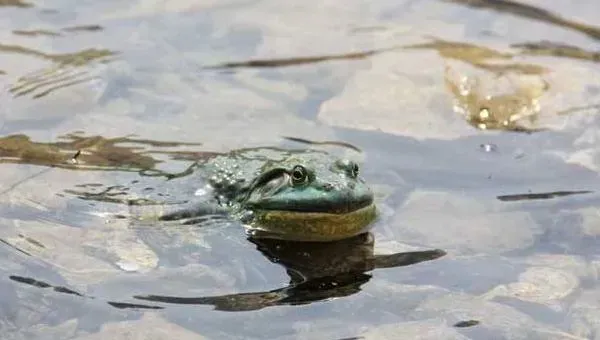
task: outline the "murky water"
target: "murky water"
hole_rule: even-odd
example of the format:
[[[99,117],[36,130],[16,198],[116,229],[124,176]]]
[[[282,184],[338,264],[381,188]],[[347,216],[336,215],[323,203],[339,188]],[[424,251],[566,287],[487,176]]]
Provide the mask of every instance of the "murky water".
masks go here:
[[[8,1],[0,1],[0,83],[2,87],[0,113],[0,332],[2,339],[174,339],[600,339],[600,213],[599,209],[600,131],[600,5],[592,0],[573,2],[487,0],[282,2],[278,1]],[[207,227],[134,226],[118,216],[129,211],[123,197],[133,188],[161,186],[162,174],[185,171],[195,159],[236,148],[262,146],[315,147],[300,140],[344,142],[359,148],[360,153],[343,146],[328,146],[361,159],[363,175],[376,191],[380,217],[370,235],[326,246],[248,241],[240,225],[215,221]],[[353,275],[339,275],[348,267]]]

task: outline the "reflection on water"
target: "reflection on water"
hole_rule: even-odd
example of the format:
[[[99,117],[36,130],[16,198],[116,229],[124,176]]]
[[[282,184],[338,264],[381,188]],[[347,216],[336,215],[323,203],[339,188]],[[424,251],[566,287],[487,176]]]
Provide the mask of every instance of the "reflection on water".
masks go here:
[[[518,63],[508,63],[505,61],[513,59],[513,54],[500,52],[490,48],[468,43],[450,41],[434,38],[430,38],[433,42],[409,45],[404,48],[409,49],[431,49],[437,51],[443,58],[458,60],[484,70],[499,74],[510,72],[522,74],[540,75],[549,72],[546,68],[534,64]]]
[[[461,321],[453,325],[454,327],[461,328],[472,327],[478,325],[480,322],[476,320],[464,320],[466,321]]]
[[[490,9],[502,13],[506,13],[530,19],[535,20],[574,30],[582,33],[594,39],[600,39],[600,28],[594,26],[576,22],[564,18],[547,10],[514,1],[504,0],[443,0],[447,2],[456,3],[470,7]]]
[[[309,140],[304,138],[284,136],[283,138],[290,141],[304,144],[313,145],[328,145],[339,146],[344,147],[361,153],[361,149],[354,145],[350,143],[338,141],[317,141]]]
[[[103,30],[102,26],[95,24],[92,24],[88,25],[82,25],[64,28],[63,31],[68,32],[96,32],[101,31]]]
[[[100,48],[89,48],[70,53],[46,53],[36,49],[13,44],[0,44],[0,53],[25,55],[35,57],[52,62],[53,65],[29,74],[20,76],[15,83],[10,86],[8,90],[14,97],[29,95],[34,99],[43,97],[57,90],[97,79],[98,75],[93,73],[90,68],[83,67],[95,63],[106,63],[112,61],[117,54],[116,51]],[[101,26],[93,24],[67,27],[58,32],[43,29],[35,30],[13,30],[14,35],[27,36],[61,37],[65,33],[74,34],[84,32],[96,32],[104,30]]]
[[[6,245],[11,248],[16,250],[21,253],[27,256],[32,256],[31,254],[24,250],[23,250],[7,241],[3,239],[0,239],[0,241],[1,243]]]
[[[61,34],[53,31],[41,29],[36,29],[38,30],[13,30],[13,34],[17,35],[34,37],[37,36],[45,36],[56,37],[61,36]]]
[[[54,31],[41,29],[29,30],[12,30],[13,34],[17,35],[33,37],[40,36],[59,37],[64,35],[61,33],[93,32],[101,31],[103,30],[102,26],[98,25],[83,25],[77,26],[63,28],[59,33]]]
[[[57,90],[97,79],[99,76],[89,71],[91,69],[81,67],[96,61],[104,63],[111,61],[111,57],[115,56],[116,52],[105,49],[87,49],[75,53],[59,54],[47,54],[31,49],[13,45],[0,45],[0,52],[4,52],[17,53],[36,56],[44,58],[52,61],[57,64],[50,67],[21,77],[9,88],[9,92],[15,97],[27,95],[31,95],[34,99],[43,97]]]
[[[398,47],[390,47],[392,48],[378,49],[351,53],[319,56],[301,57],[274,59],[260,59],[237,62],[229,62],[207,67],[207,69],[223,69],[246,68],[271,68],[295,66],[309,64],[340,60],[357,60],[364,59],[371,56],[400,48]]]
[[[35,287],[42,288],[53,288],[57,292],[75,295],[78,296],[85,296],[78,292],[68,288],[59,286],[54,286],[48,283],[31,278],[24,277],[20,276],[12,275],[8,277],[13,281],[17,282],[30,285]]]
[[[247,311],[282,305],[296,305],[307,304],[332,298],[348,296],[360,291],[360,287],[371,279],[372,275],[367,273],[375,269],[392,268],[412,265],[437,259],[447,254],[442,250],[415,251],[381,255],[374,255],[374,243],[372,234],[366,233],[349,239],[328,243],[299,242],[263,239],[259,240],[249,239],[268,260],[284,267],[290,278],[289,286],[265,292],[239,293],[219,296],[187,297],[148,295],[136,295],[135,299],[158,303],[189,305],[213,305],[217,310],[228,311]],[[56,292],[80,296],[86,298],[94,298],[66,287],[53,285],[47,282],[27,277],[12,275],[8,277],[13,281],[44,289],[51,288]],[[117,308],[150,309],[161,309],[166,307],[124,302],[107,301],[109,305]]]
[[[549,41],[541,41],[539,42],[520,43],[511,45],[513,47],[521,49],[523,54],[543,56],[548,56],[561,57],[584,60],[596,62],[600,61],[600,52],[589,51],[578,47],[566,44]]]
[[[544,1],[451,0],[384,2],[333,4],[308,7],[309,17],[278,1],[224,4],[144,1],[123,4],[119,2],[53,2],[53,13],[33,9],[3,8],[19,16],[4,21],[7,38],[0,45],[1,56],[50,67],[33,73],[1,65],[9,73],[11,108],[17,123],[4,125],[7,136],[0,136],[0,162],[20,165],[4,167],[5,183],[42,169],[63,168],[3,196],[0,247],[6,255],[0,282],[3,288],[0,333],[12,326],[25,338],[33,328],[57,334],[56,338],[78,338],[99,331],[98,338],[113,336],[104,324],[139,319],[138,309],[160,309],[166,326],[178,324],[209,338],[252,338],[254,327],[259,338],[295,337],[337,339],[362,334],[357,329],[381,331],[363,338],[385,338],[384,327],[391,326],[390,337],[410,339],[434,333],[439,337],[501,338],[513,336],[531,339],[558,338],[563,331],[588,339],[598,334],[596,302],[598,215],[593,205],[595,172],[579,167],[582,162],[597,170],[597,117],[572,115],[566,130],[529,134],[508,134],[503,131],[539,132],[541,111],[598,110],[598,85],[594,78],[600,47],[528,30],[533,21],[550,24],[586,41],[599,38],[598,28],[563,17],[557,4],[555,13],[526,4]],[[441,249],[378,255],[368,236],[322,245],[246,239],[237,229],[147,224],[143,230],[119,215],[123,212],[119,194],[151,188],[169,178],[161,170],[180,169],[211,154],[186,148],[184,143],[167,143],[126,136],[127,131],[146,134],[198,136],[223,150],[242,140],[252,146],[263,141],[264,134],[299,134],[286,140],[311,146],[334,145],[357,149],[332,140],[340,138],[362,146],[367,164],[365,174],[382,201],[382,220],[374,230],[381,246],[441,248],[456,256],[447,257]],[[20,123],[20,104],[47,115],[51,110],[42,104],[70,105],[72,85],[94,79],[98,65],[108,89],[89,113],[68,117],[44,131],[44,120]],[[466,129],[463,119],[448,115],[447,89],[457,112],[476,129],[501,130],[497,134]],[[328,109],[343,112],[344,128],[329,126],[323,118]],[[41,136],[63,136],[58,140],[43,140],[16,129],[32,125]],[[202,192],[195,182],[168,192],[178,200],[186,189]],[[90,125],[108,134],[63,134]],[[442,62],[474,71],[440,74]],[[31,7],[43,2],[0,1],[0,6]],[[204,65],[227,72],[255,68],[232,77],[218,71],[197,72]],[[135,322],[123,338],[150,326]],[[209,313],[210,308],[228,311],[263,310],[250,313]],[[550,96],[544,80],[551,82],[555,102],[540,102]],[[573,293],[560,291],[561,281],[573,282]],[[487,90],[486,84],[509,83],[500,91]],[[375,130],[385,125],[395,125],[394,134]],[[408,336],[403,331],[414,326],[423,327]],[[575,6],[598,7],[589,0]],[[80,198],[62,194],[67,187]],[[274,287],[285,271],[290,276]],[[318,113],[316,121],[303,112]],[[526,19],[505,21],[512,15]],[[490,297],[498,289],[507,294]],[[530,267],[539,270],[527,278]],[[418,131],[405,138],[403,131]]]
[[[32,278],[14,275],[8,277],[11,280],[19,283],[29,285],[38,288],[46,289],[48,288],[58,293],[62,293],[66,294],[73,295],[85,298],[94,298],[63,286],[56,286],[49,283]],[[159,306],[155,306],[140,304],[129,303],[108,301],[107,303],[112,306],[116,308],[123,309],[164,309]]]
[[[296,242],[264,239],[250,241],[256,244],[257,248],[267,259],[284,267],[290,277],[289,286],[269,291],[231,294],[222,296],[188,297],[148,295],[141,295],[134,297],[146,301],[190,305],[213,305],[217,310],[230,311],[246,311],[281,305],[297,305],[310,303],[336,297],[348,296],[359,292],[362,285],[369,281],[372,275],[367,273],[374,269],[406,266],[436,259],[445,255],[445,251],[437,250],[408,252],[385,255],[374,255],[374,242],[371,234],[367,233],[350,239],[329,243]]]
[[[509,63],[516,55],[508,52],[501,52],[491,48],[474,44],[429,37],[430,42],[401,46],[337,55],[275,59],[264,59],[225,63],[207,67],[207,69],[261,68],[270,68],[294,66],[339,60],[355,60],[364,59],[377,54],[403,49],[409,50],[426,49],[436,50],[444,58],[462,61],[478,68],[498,74],[512,72],[520,74],[541,75],[550,72],[546,67],[529,63]],[[589,52],[577,47],[544,41],[539,43],[523,43],[510,45],[521,49],[521,55],[549,55],[596,61],[600,58],[597,52]]]
[[[73,133],[58,137],[59,141],[46,143],[33,141],[26,135],[13,135],[0,137],[0,163],[25,164],[44,166],[48,167],[7,186],[0,195],[10,192],[23,183],[41,175],[55,168],[75,170],[137,172],[141,175],[171,178],[176,175],[156,169],[157,165],[162,162],[157,156],[162,154],[169,156],[173,159],[195,159],[214,155],[214,153],[181,151],[177,150],[155,150],[148,147],[170,148],[185,146],[201,145],[196,143],[157,141],[127,137],[108,138],[100,136],[86,136],[76,133]],[[131,203],[130,199],[122,199],[124,187],[112,185],[104,190],[92,192],[66,189],[65,193],[76,195],[82,199],[92,199],[96,201],[124,203]],[[185,171],[176,176],[189,174]]]
[[[59,142],[33,142],[27,135],[12,135],[0,138],[0,163],[30,164],[78,170],[138,171],[154,169],[161,161],[151,156],[156,153],[172,154],[178,158],[185,156],[189,158],[197,157],[200,153],[194,152],[155,150],[146,148],[150,146],[163,148],[170,147],[177,147],[189,145],[201,145],[196,143],[170,142],[157,141],[127,137],[108,138],[100,136],[86,136],[75,133],[59,136]],[[72,162],[76,154],[76,162]]]
[[[600,113],[600,104],[592,104],[588,105],[573,107],[563,110],[557,112],[557,115],[567,115],[580,112]]]
[[[0,44],[0,52],[5,53],[11,53],[39,57],[51,61],[63,66],[82,66],[94,61],[108,61],[110,57],[117,55],[116,51],[111,51],[107,49],[95,49],[97,48],[86,49],[72,53],[56,54],[46,53],[33,49],[16,45]]]
[[[541,193],[529,193],[521,194],[503,195],[497,196],[497,199],[501,201],[512,201],[531,200],[550,199],[560,197],[575,195],[582,194],[593,193],[593,191],[585,190],[578,191],[560,191]]]

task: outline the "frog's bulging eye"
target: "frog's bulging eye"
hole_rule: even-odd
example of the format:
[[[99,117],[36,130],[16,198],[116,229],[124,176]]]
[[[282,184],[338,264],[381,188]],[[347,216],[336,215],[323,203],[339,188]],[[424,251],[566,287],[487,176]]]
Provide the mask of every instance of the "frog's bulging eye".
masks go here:
[[[357,178],[359,174],[359,168],[358,164],[354,163],[352,163],[350,170],[350,176],[354,178]]]
[[[352,178],[357,178],[359,174],[359,167],[357,163],[353,161],[345,159],[341,160],[336,161],[336,164],[337,168],[343,170],[347,175],[348,176]]]
[[[308,180],[308,171],[304,167],[300,165],[296,165],[292,170],[290,175],[293,185],[301,185],[307,182]]]

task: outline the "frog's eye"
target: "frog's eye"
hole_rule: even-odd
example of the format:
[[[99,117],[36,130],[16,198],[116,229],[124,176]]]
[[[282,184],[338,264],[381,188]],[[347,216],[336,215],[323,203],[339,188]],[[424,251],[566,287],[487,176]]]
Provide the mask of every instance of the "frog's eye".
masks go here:
[[[352,163],[350,168],[349,171],[350,176],[354,178],[357,178],[359,174],[359,167],[357,163]]]
[[[348,176],[352,178],[357,178],[359,174],[359,167],[357,163],[353,161],[345,159],[341,160],[336,161],[336,164],[337,168],[343,170],[347,175]]]
[[[293,185],[301,185],[307,182],[309,177],[306,168],[300,165],[295,165],[290,174],[291,179]]]

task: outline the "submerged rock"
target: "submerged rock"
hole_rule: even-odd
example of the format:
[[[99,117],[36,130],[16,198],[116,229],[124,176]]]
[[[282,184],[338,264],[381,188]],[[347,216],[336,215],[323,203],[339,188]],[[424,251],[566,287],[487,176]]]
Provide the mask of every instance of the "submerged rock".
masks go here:
[[[416,190],[410,194],[405,203],[400,207],[394,220],[385,230],[404,242],[409,243],[417,243],[432,247],[436,247],[457,253],[502,253],[517,249],[522,249],[532,245],[536,237],[541,233],[541,229],[533,219],[528,212],[512,211],[503,211],[498,203],[491,201],[487,203],[477,199],[445,192],[425,191]]]

